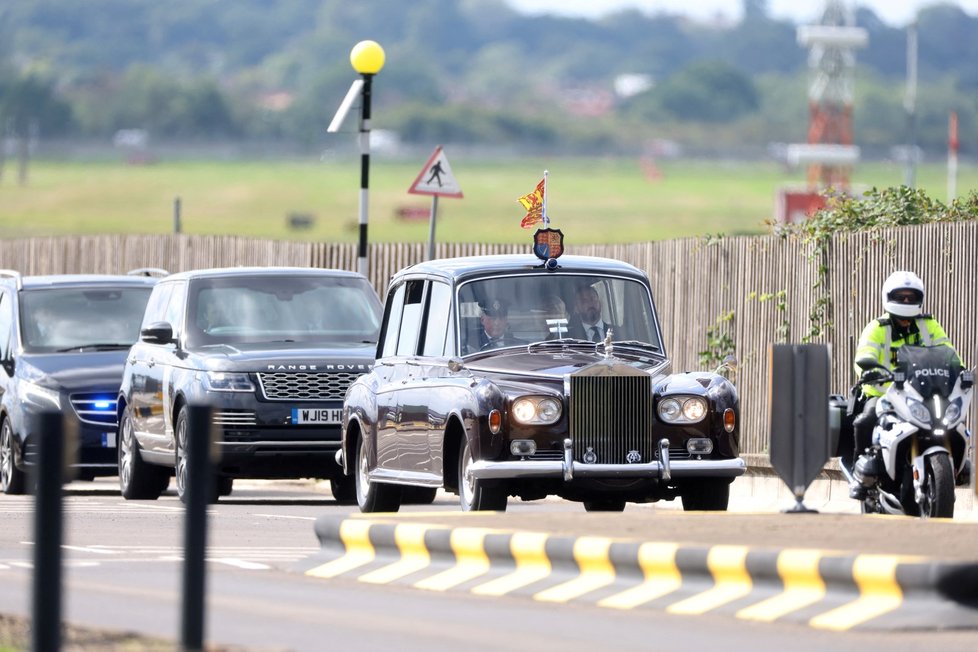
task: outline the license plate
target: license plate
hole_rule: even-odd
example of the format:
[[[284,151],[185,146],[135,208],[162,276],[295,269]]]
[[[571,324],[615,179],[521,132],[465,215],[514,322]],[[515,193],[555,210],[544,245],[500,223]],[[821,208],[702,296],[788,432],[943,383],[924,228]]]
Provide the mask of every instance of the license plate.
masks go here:
[[[342,420],[342,408],[316,409],[312,409],[292,408],[292,423],[295,425],[340,425]]]

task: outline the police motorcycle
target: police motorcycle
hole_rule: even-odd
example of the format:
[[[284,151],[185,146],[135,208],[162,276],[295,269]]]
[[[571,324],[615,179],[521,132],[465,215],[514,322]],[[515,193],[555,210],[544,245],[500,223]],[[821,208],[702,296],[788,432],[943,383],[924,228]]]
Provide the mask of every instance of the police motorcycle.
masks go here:
[[[852,389],[856,393],[863,384],[892,382],[876,406],[877,422],[867,456],[856,450],[851,460],[842,455],[840,467],[850,484],[854,480],[867,488],[861,503],[863,513],[902,514],[924,517],[954,517],[954,485],[968,482],[970,475],[968,453],[971,434],[964,424],[971,404],[974,382],[974,370],[963,370],[955,352],[947,346],[903,346],[898,350],[896,369],[892,372],[881,367],[872,379],[862,380]],[[850,400],[846,422],[851,425],[853,400]]]

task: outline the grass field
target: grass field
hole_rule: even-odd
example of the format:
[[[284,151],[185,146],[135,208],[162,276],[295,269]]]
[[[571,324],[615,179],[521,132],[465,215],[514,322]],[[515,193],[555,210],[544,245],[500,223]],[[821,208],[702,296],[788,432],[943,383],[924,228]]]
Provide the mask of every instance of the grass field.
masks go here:
[[[231,234],[267,238],[355,242],[358,236],[359,159],[338,162],[163,162],[153,164],[34,162],[27,187],[16,185],[16,172],[10,160],[0,183],[0,238],[44,235],[119,233],[163,233],[172,231],[174,198],[181,197],[183,232],[198,234]],[[776,189],[784,185],[804,185],[804,170],[789,172],[773,163],[671,161],[660,163],[661,178],[651,181],[635,159],[524,159],[491,163],[450,158],[453,172],[465,195],[462,199],[440,198],[436,239],[446,242],[520,242],[529,234],[518,226],[523,213],[516,199],[534,188],[545,168],[550,170],[548,207],[553,226],[577,242],[601,243],[656,240],[713,234],[754,234],[767,232],[766,220],[773,219]],[[424,163],[388,162],[374,157],[370,171],[369,240],[426,242],[431,197],[406,193]],[[868,163],[858,166],[853,176],[854,187],[901,185],[904,170],[896,164]],[[946,198],[945,166],[931,163],[918,170],[918,185],[940,201]],[[959,196],[978,188],[978,167],[961,166],[958,184]],[[290,213],[310,214],[315,221],[309,229],[290,229],[287,218]],[[398,207],[422,208],[422,218],[409,221],[396,216]]]

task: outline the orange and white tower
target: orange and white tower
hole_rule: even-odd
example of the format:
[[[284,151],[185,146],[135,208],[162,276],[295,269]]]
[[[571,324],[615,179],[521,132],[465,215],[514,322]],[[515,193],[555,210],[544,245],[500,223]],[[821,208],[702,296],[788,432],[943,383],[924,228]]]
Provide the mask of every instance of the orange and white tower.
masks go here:
[[[859,158],[859,148],[853,144],[852,116],[853,112],[852,78],[855,61],[854,51],[869,43],[866,30],[854,26],[854,15],[846,0],[826,0],[819,25],[798,26],[797,40],[800,45],[809,49],[810,82],[808,92],[810,118],[806,143],[790,145],[787,152],[789,163],[808,166],[807,180],[810,190],[829,188],[848,189],[851,170]]]

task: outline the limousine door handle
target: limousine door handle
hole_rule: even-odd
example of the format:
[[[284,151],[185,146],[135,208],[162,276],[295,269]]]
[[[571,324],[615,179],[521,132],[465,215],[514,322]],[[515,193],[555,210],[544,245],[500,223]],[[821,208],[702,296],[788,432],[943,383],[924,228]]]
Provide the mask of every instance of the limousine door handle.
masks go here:
[[[154,361],[151,359],[146,362],[147,366],[151,368],[155,366],[155,361]]]
[[[137,364],[138,360],[133,357],[132,357],[127,360],[127,362],[128,364],[133,365]]]

